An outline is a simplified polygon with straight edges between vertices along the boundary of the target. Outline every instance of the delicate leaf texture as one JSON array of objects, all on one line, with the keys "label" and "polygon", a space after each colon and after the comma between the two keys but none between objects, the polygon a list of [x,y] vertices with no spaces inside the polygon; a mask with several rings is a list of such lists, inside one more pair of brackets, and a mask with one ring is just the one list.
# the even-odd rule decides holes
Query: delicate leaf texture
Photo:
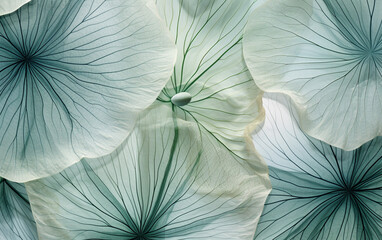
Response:
[{"label": "delicate leaf texture", "polygon": [[97,157],[111,152],[124,140],[134,124],[137,113],[153,102],[169,77],[175,60],[175,51],[165,28],[150,10],[139,1],[127,0],[104,1],[98,0],[58,1],[34,0],[14,13],[0,17],[0,171],[0,175],[15,181],[26,181],[56,173],[76,162],[82,157]]},{"label": "delicate leaf texture", "polygon": [[138,126],[116,151],[102,158],[94,159],[84,159],[61,173],[48,178],[26,183],[41,239],[125,239],[177,239],[252,239],[266,197],[269,191],[262,178],[252,174],[240,164],[233,160],[231,155],[225,148],[218,152],[212,151],[220,144],[214,140],[202,143],[206,146],[201,148],[200,136],[197,124],[174,118],[171,108],[157,103],[146,116],[138,122]]},{"label": "delicate leaf texture", "polygon": [[3,15],[8,14],[15,11],[22,6],[27,3],[31,1],[29,0],[1,0],[0,5],[0,16]]},{"label": "delicate leaf texture", "polygon": [[[156,0],[157,6],[160,14],[167,24],[175,40],[178,50],[178,56],[173,74],[158,100],[169,104],[172,97],[182,92],[186,92],[192,95],[191,102],[186,105],[173,108],[177,116],[188,121],[196,122],[201,130],[209,134],[240,159],[248,159],[243,136],[250,134],[244,133],[247,126],[255,121],[262,121],[264,117],[261,101],[261,91],[255,86],[243,59],[241,38],[249,15],[254,7],[255,1],[189,0]],[[259,162],[258,166],[265,165]]]},{"label": "delicate leaf texture", "polygon": [[297,105],[302,129],[310,135],[334,146],[349,150],[353,150],[376,136],[382,135],[382,120],[381,116],[382,99],[382,1],[378,0],[272,0],[265,3],[253,13],[249,22],[244,40],[244,51],[245,59],[257,85],[264,91],[287,93]]},{"label": "delicate leaf texture", "polygon": [[36,224],[33,218],[27,194],[25,189],[24,184],[17,183],[11,182],[5,179],[0,178],[0,239],[13,240],[31,240],[38,239],[37,236]]},{"label": "delicate leaf texture", "polygon": [[295,111],[288,99],[276,94],[266,96],[264,100],[264,106],[267,112],[265,123],[259,131],[253,137],[256,149],[263,155],[269,166],[271,181],[273,189],[265,205],[263,214],[260,219],[255,239],[313,239],[337,239],[350,240],[369,239],[367,240],[380,239],[382,234],[382,138],[379,137],[365,144],[353,151],[345,151],[308,136],[301,131],[297,124]]}]

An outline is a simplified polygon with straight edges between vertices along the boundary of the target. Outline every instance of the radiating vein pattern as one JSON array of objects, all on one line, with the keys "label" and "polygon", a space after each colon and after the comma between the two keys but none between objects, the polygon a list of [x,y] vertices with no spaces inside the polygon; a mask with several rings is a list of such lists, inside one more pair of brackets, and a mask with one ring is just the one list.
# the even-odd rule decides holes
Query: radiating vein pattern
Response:
[{"label": "radiating vein pattern", "polygon": [[301,116],[301,127],[310,135],[337,147],[347,150],[353,150],[376,136],[382,135],[382,121],[380,117],[382,102],[382,2],[377,0],[276,0],[267,2],[253,14],[248,26],[244,41],[244,53],[246,62],[257,84],[262,90],[272,92],[282,92],[288,94],[297,105]]},{"label": "radiating vein pattern", "polygon": [[380,239],[382,231],[382,137],[377,138],[352,151],[345,151],[305,135],[298,126],[296,122],[296,112],[287,98],[277,94],[267,96],[264,100],[264,106],[267,112],[265,124],[253,137],[256,148],[264,157],[269,166],[271,181],[273,188],[266,202],[263,213],[260,219],[255,239],[339,239],[343,240]]},{"label": "radiating vein pattern", "polygon": [[44,239],[144,239],[148,240],[157,239],[251,239],[266,196],[268,191],[264,184],[231,159],[229,164],[221,164],[218,158],[227,159],[222,150],[218,157],[214,152],[207,151],[212,147],[201,148],[199,132],[195,124],[173,118],[171,108],[159,104],[158,108],[154,108],[144,119],[140,119],[139,125],[122,145],[110,155],[96,159],[85,159],[59,174],[40,180],[27,183],[27,189],[37,221],[39,236]]},{"label": "radiating vein pattern", "polygon": [[161,16],[165,21],[176,43],[178,51],[177,59],[172,76],[159,97],[158,101],[170,103],[171,97],[180,92],[188,92],[192,97],[191,102],[187,105],[174,108],[177,116],[188,121],[197,122],[200,128],[218,141],[239,158],[246,159],[243,147],[243,137],[246,126],[254,121],[263,117],[261,103],[261,92],[254,83],[245,64],[243,59],[241,38],[249,15],[254,8],[255,0],[245,1],[219,0],[215,1],[195,0],[188,1],[178,0],[157,0],[156,2]]},{"label": "radiating vein pattern", "polygon": [[[110,152],[121,143],[133,126],[136,114],[154,101],[170,75],[175,55],[175,50],[166,32],[150,9],[135,1],[107,1],[97,0],[61,1],[35,0],[13,13],[0,17],[0,152],[1,160],[0,175],[12,180],[25,181],[55,173],[84,157],[97,157]],[[20,174],[14,173],[17,168]]]},{"label": "radiating vein pattern", "polygon": [[33,218],[27,194],[25,189],[24,184],[17,183],[11,182],[5,179],[0,178],[0,239],[19,240],[37,240],[37,231],[35,222]]}]

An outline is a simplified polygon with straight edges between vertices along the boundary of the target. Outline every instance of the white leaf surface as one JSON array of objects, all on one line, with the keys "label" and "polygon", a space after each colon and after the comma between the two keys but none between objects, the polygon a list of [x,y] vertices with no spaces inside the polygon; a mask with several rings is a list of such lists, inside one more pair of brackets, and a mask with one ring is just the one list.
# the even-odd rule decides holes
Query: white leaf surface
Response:
[{"label": "white leaf surface", "polygon": [[276,0],[265,2],[262,6],[256,9],[250,19],[244,39],[244,54],[246,62],[256,83],[262,90],[270,92],[281,92],[289,95],[297,106],[300,125],[305,132],[314,137],[345,150],[352,150],[377,136],[382,135],[382,121],[381,117],[382,97],[382,76],[381,72],[382,66],[382,2],[378,0]]}]

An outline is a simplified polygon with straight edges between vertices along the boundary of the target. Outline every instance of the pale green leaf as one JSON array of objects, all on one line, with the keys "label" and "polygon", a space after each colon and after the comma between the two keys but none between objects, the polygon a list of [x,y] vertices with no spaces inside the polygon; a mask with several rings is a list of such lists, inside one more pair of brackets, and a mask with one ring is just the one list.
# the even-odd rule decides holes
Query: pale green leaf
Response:
[{"label": "pale green leaf", "polygon": [[150,105],[156,98],[170,76],[175,59],[175,50],[167,30],[156,15],[140,1],[126,0],[105,1],[99,0],[58,1],[42,0],[34,0],[13,13],[0,17],[0,175],[14,181],[27,181],[56,173],[73,164],[83,157],[97,157],[111,152],[124,140],[133,127],[138,113]]},{"label": "pale green leaf", "polygon": [[262,90],[272,92],[281,92],[289,95],[296,104],[302,129],[310,135],[337,147],[347,150],[352,150],[375,137],[382,134],[382,120],[381,116],[382,94],[382,1],[378,0],[274,0],[266,2],[254,11],[249,22],[244,40],[244,53],[246,62],[256,83]]},{"label": "pale green leaf", "polygon": [[214,139],[204,141],[202,145],[198,124],[171,117],[174,115],[171,108],[158,103],[138,123],[137,127],[122,145],[112,154],[96,159],[85,159],[59,174],[43,179],[27,183],[27,189],[32,203],[32,207],[37,223],[39,235],[42,239],[73,239],[171,239],[175,240],[188,239],[252,239],[266,197],[269,192],[268,177],[255,174],[249,168],[245,168],[232,158],[232,154],[224,148]]},{"label": "pale green leaf", "polygon": [[382,233],[382,137],[378,137],[353,151],[345,151],[308,136],[303,133],[298,125],[296,112],[289,98],[278,94],[264,94],[264,106],[267,112],[265,122],[253,137],[256,148],[269,165],[270,177],[273,188],[265,204],[264,210],[259,222],[255,239],[260,240],[268,239],[289,240],[299,239],[320,240],[336,239],[341,240],[357,240],[361,239],[370,240],[379,239]]},{"label": "pale green leaf", "polygon": [[37,231],[35,222],[32,213],[27,194],[24,184],[17,183],[6,180],[7,179],[0,178],[0,239],[9,240],[37,240]]},{"label": "pale green leaf", "polygon": [[[250,131],[253,123],[263,120],[264,115],[261,103],[261,92],[255,85],[243,60],[242,45],[241,39],[249,15],[253,9],[256,1],[196,0],[185,1],[179,0],[156,0],[158,11],[166,23],[176,43],[178,51],[178,57],[170,80],[159,97],[159,101],[170,105],[172,96],[184,92],[189,93],[192,97],[191,102],[183,106],[173,106],[176,116],[187,121],[196,122],[201,130],[206,134],[220,142],[222,146],[230,151],[240,159],[248,160],[252,157],[246,148],[245,139]],[[262,162],[257,162],[259,167],[265,166]]]},{"label": "pale green leaf", "polygon": [[25,4],[26,4],[32,0],[2,0],[0,3],[0,16],[3,15],[11,13],[15,11],[19,8]]}]

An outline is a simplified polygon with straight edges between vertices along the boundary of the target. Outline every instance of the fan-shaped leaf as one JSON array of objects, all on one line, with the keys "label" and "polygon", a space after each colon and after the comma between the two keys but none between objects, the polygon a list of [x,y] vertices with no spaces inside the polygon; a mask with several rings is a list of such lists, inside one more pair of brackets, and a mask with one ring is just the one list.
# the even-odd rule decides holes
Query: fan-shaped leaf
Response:
[{"label": "fan-shaped leaf", "polygon": [[382,135],[382,121],[380,117],[382,104],[382,32],[382,0],[275,0],[268,1],[255,11],[250,19],[244,40],[244,51],[245,59],[257,85],[264,91],[287,93],[297,105],[302,129],[310,135],[334,146],[349,150],[353,150],[376,136]]},{"label": "fan-shaped leaf", "polygon": [[289,99],[273,93],[264,99],[264,106],[267,112],[265,122],[261,129],[253,137],[256,149],[262,154],[269,165],[270,176],[273,189],[266,202],[263,213],[260,219],[255,239],[324,239],[341,239],[346,240],[371,239],[379,239],[382,233],[382,138],[379,137],[365,144],[353,151],[345,151],[305,135],[296,124],[296,111],[290,104]]},{"label": "fan-shaped leaf", "polygon": [[254,231],[266,197],[269,191],[268,182],[233,160],[231,155],[225,148],[215,153],[214,148],[219,148],[219,143],[215,141],[205,141],[202,149],[197,124],[173,118],[172,109],[158,103],[139,123],[137,127],[123,144],[113,153],[103,158],[84,160],[54,176],[27,183],[27,187],[37,221],[39,236],[45,239],[156,239],[252,239]]},{"label": "fan-shaped leaf", "polygon": [[115,149],[126,137],[133,125],[138,112],[145,108],[154,101],[170,75],[176,52],[164,27],[151,11],[139,1],[126,0],[104,1],[100,0],[58,1],[35,0],[13,13],[0,18],[0,175],[15,181],[26,181],[56,173],[76,162],[82,157],[97,157],[108,153]]},{"label": "fan-shaped leaf", "polygon": [[[264,116],[261,104],[261,92],[253,82],[243,59],[241,38],[249,15],[254,8],[255,1],[212,0],[156,0],[160,15],[165,21],[176,43],[178,51],[178,56],[173,74],[158,100],[170,104],[172,97],[185,91],[192,96],[191,103],[173,108],[177,116],[188,121],[196,122],[201,129],[221,143],[226,148],[239,158],[244,159],[249,158],[245,148],[245,136],[250,134],[244,129],[255,121],[262,121]],[[264,164],[259,162],[259,166]]]}]

